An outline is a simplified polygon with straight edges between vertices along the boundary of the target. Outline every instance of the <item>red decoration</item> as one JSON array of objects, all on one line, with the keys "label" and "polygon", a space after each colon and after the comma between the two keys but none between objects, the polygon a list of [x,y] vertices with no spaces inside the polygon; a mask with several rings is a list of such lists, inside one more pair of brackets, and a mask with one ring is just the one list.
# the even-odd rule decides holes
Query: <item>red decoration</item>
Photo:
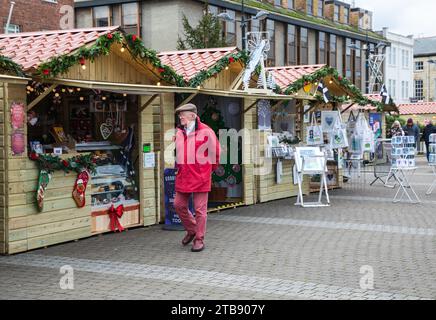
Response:
[{"label": "red decoration", "polygon": [[164,68],[160,68],[158,69],[159,73],[163,73],[165,71]]},{"label": "red decoration", "polygon": [[344,79],[340,76],[338,76],[338,80],[341,81]]},{"label": "red decoration", "polygon": [[23,133],[21,132],[15,132],[12,134],[11,141],[12,139],[12,144],[11,146],[13,155],[19,155],[25,152],[25,137]]},{"label": "red decoration", "polygon": [[107,34],[107,37],[108,39],[112,39],[113,37],[112,33],[108,33],[110,34]]},{"label": "red decoration", "polygon": [[117,229],[121,232],[125,230],[124,229],[121,224],[119,220],[119,218],[121,218],[124,212],[124,206],[122,205],[118,206],[115,210],[115,207],[112,205],[109,210],[108,213],[110,217],[110,227],[112,231],[116,232],[116,228]]},{"label": "red decoration", "polygon": [[232,57],[230,57],[229,60],[230,63],[232,63],[236,60]]},{"label": "red decoration", "polygon": [[84,57],[81,57],[83,58],[79,58],[81,59],[79,60],[81,65],[84,65],[86,61]]},{"label": "red decoration", "polygon": [[37,153],[33,152],[30,154],[30,159],[32,160],[36,160],[40,157],[39,156]]},{"label": "red decoration", "polygon": [[136,41],[137,40],[137,36],[136,35],[132,35],[132,41]]},{"label": "red decoration", "polygon": [[68,167],[69,166],[69,162],[65,160],[63,160],[62,163],[65,167]]},{"label": "red decoration", "polygon": [[50,71],[48,69],[44,69],[43,72],[44,75],[49,75]]}]

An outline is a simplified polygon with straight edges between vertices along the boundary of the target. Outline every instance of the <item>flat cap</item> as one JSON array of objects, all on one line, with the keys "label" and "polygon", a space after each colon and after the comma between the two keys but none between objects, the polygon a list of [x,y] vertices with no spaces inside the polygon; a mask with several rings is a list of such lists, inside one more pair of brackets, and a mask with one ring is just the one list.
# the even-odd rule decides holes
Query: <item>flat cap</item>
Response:
[{"label": "flat cap", "polygon": [[183,105],[177,108],[175,111],[176,114],[183,111],[188,111],[193,112],[197,114],[197,108],[194,104],[190,103]]}]

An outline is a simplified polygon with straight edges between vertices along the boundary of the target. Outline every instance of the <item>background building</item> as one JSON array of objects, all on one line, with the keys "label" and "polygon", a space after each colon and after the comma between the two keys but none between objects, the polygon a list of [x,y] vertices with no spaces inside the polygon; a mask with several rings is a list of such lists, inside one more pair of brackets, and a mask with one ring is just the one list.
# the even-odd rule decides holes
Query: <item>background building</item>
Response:
[{"label": "background building", "polygon": [[[268,66],[316,64],[328,64],[338,69],[341,74],[349,79],[359,88],[366,92],[366,53],[364,49],[366,44],[373,50],[378,43],[385,40],[381,35],[372,31],[372,12],[359,8],[351,8],[350,4],[334,0],[283,0],[265,1],[246,1],[245,16],[251,19],[260,9],[269,12],[268,18],[262,21],[254,20],[249,22],[247,31],[269,31],[271,47],[269,54]],[[196,25],[205,13],[205,1],[195,0],[148,0],[134,2],[125,0],[75,0],[76,27],[94,27],[110,25],[121,25],[126,31],[140,34],[146,46],[159,51],[175,50],[178,37],[183,35],[182,16],[186,15],[192,25]],[[226,12],[236,20],[242,20],[241,5],[232,1],[218,0],[209,0],[208,11],[214,14]],[[228,45],[242,47],[242,34],[239,21],[223,22],[223,36],[227,41]],[[352,49],[353,46],[361,49]]]},{"label": "background building", "polygon": [[[61,12],[61,7],[65,5],[74,6],[74,0],[34,0],[30,1],[26,0],[14,0],[15,4],[13,10],[9,27],[8,33],[39,31],[50,30],[57,30],[62,28],[60,24],[63,16]],[[0,18],[1,20],[0,33],[6,33],[6,25],[10,9],[11,0],[0,0]]]},{"label": "background building", "polygon": [[392,44],[386,48],[386,56],[383,66],[384,82],[390,95],[394,100],[396,104],[401,104],[410,103],[410,98],[414,97],[413,84],[414,86],[414,71],[413,67],[414,45],[413,36],[404,36],[389,32],[387,28],[384,28],[383,31],[378,31]]},{"label": "background building", "polygon": [[436,37],[430,37],[424,38],[415,39],[414,48],[414,98],[418,101],[436,101]]}]

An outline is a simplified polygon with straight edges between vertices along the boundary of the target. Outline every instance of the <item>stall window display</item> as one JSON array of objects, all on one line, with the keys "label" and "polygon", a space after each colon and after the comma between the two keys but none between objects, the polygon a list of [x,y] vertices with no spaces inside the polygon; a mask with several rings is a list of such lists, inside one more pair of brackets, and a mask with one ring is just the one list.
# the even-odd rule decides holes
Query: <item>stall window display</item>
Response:
[{"label": "stall window display", "polygon": [[429,138],[429,164],[434,165],[436,165],[436,134],[431,134]]},{"label": "stall window display", "polygon": [[[28,133],[29,149],[31,153],[41,155],[41,159],[49,158],[54,163],[65,161],[74,169],[75,160],[68,161],[63,159],[86,156],[93,160],[93,169],[91,173],[86,166],[81,170],[77,170],[78,174],[75,184],[72,188],[72,196],[79,208],[85,206],[85,189],[90,183],[91,203],[91,210],[108,210],[113,206],[139,204],[136,170],[139,152],[136,143],[135,134],[137,117],[135,117],[136,112],[129,112],[137,109],[137,96],[127,96],[77,88],[58,88],[51,94],[53,99],[47,99],[28,113]],[[40,210],[42,210],[43,193],[50,179],[50,175],[42,175],[41,181],[46,176],[46,184],[42,183]]]}]

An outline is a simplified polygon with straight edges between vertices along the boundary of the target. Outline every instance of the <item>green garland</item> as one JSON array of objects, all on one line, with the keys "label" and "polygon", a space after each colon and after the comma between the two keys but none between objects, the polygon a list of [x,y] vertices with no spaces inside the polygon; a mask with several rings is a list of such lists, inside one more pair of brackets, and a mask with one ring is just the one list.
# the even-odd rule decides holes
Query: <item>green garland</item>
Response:
[{"label": "green garland", "polygon": [[[352,102],[356,103],[361,106],[370,105],[377,108],[377,112],[382,112],[384,107],[383,103],[370,99],[362,95],[361,91],[353,84],[347,79],[343,77],[341,77],[336,69],[328,66],[326,66],[311,74],[305,76],[296,81],[285,89],[284,93],[288,95],[296,93],[308,83],[314,83],[325,77],[330,76],[337,80],[339,84],[347,89],[351,93],[352,97],[349,98],[344,96],[340,97],[332,97],[331,101],[333,102],[344,103],[351,100]],[[317,99],[322,99],[319,95]]]},{"label": "green garland", "polygon": [[79,173],[84,170],[88,170],[92,173],[95,173],[96,164],[95,164],[93,156],[89,154],[87,155],[81,155],[75,156],[71,158],[66,159],[62,159],[56,155],[31,153],[29,158],[37,163],[39,170],[44,170],[50,173],[54,172],[56,170],[61,170],[67,173],[73,171]]},{"label": "green garland", "polygon": [[184,79],[179,75],[170,67],[162,64],[155,51],[146,48],[141,40],[135,35],[131,34],[127,35],[120,31],[116,31],[99,37],[94,44],[88,47],[82,47],[75,52],[58,56],[51,59],[38,67],[37,72],[42,78],[54,78],[60,74],[64,74],[73,66],[79,64],[84,64],[86,60],[93,61],[100,56],[109,54],[111,46],[115,43],[122,44],[132,55],[137,61],[146,61],[156,68],[158,73],[156,76],[169,83],[179,86],[184,86]]},{"label": "green garland", "polygon": [[222,58],[213,66],[207,70],[202,70],[193,78],[189,81],[188,86],[195,88],[202,85],[206,80],[215,75],[219,73],[232,63],[236,62],[240,62],[245,66],[247,62],[249,57],[246,51],[237,51],[239,52],[229,54]]},{"label": "green garland", "polygon": [[16,63],[11,59],[0,54],[0,73],[8,74],[16,76],[24,77],[25,76],[21,66]]}]

